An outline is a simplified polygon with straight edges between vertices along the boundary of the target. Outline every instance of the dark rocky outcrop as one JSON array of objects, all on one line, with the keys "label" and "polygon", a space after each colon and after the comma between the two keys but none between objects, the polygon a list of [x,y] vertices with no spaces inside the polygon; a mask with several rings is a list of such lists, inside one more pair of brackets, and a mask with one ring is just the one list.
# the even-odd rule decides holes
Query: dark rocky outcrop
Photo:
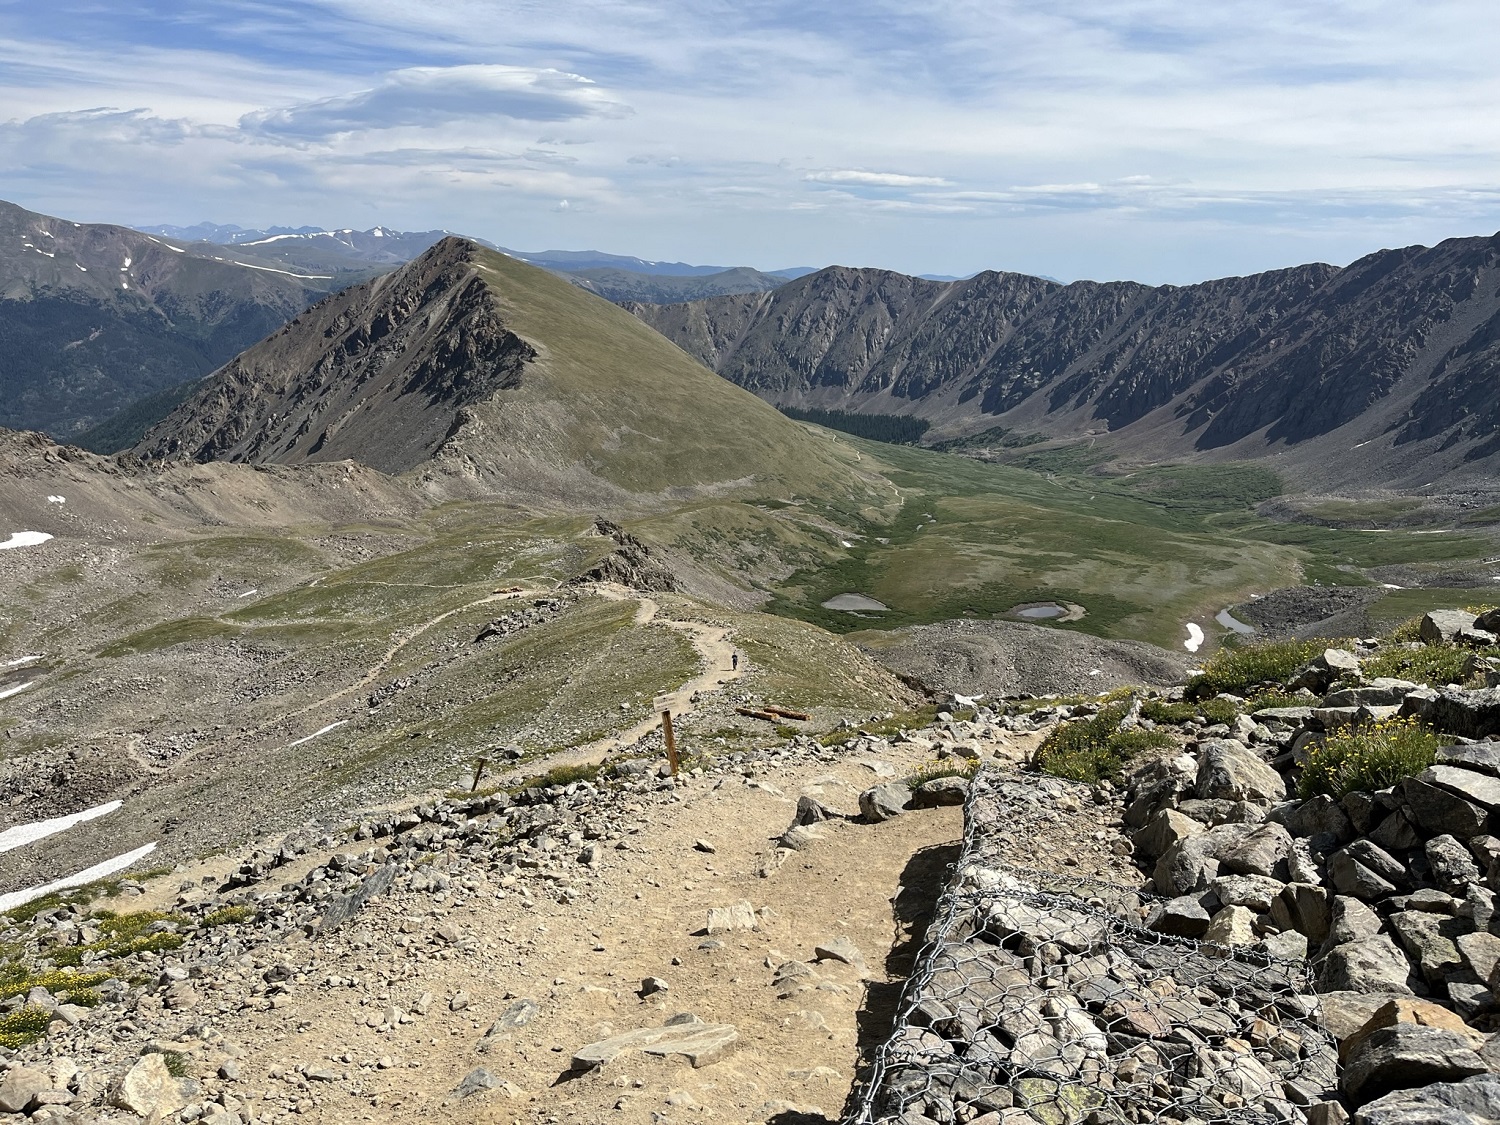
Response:
[{"label": "dark rocky outcrop", "polygon": [[674,305],[633,305],[632,311],[721,374],[777,404],[916,415],[934,421],[930,440],[1002,426],[1051,438],[1110,433],[1101,448],[1157,456],[1180,456],[1222,451],[1245,457],[1303,447],[1318,454],[1305,460],[1323,479],[1398,481],[1420,469],[1422,483],[1484,463],[1499,450],[1500,396],[1490,378],[1500,347],[1500,236],[1446,240],[1437,246],[1378,251],[1342,269],[1321,263],[1186,286],[1152,287],[1130,282],[1060,284],[1024,275],[990,272],[945,284],[874,269],[829,268],[765,294],[736,295]]}]

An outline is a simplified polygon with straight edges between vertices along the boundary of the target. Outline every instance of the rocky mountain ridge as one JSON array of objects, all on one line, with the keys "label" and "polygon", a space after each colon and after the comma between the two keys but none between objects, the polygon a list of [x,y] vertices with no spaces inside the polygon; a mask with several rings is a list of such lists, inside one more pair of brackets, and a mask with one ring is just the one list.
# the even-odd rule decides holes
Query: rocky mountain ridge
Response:
[{"label": "rocky mountain ridge", "polygon": [[1127,460],[1276,458],[1288,471],[1313,483],[1418,486],[1441,478],[1483,480],[1493,474],[1500,406],[1491,376],[1500,358],[1500,241],[1499,235],[1373,253],[1344,268],[1315,264],[1186,286],[1153,287],[1130,282],[1058,284],[1029,276],[988,272],[960,282],[936,283],[885,271],[829,268],[772,292],[661,306],[631,305],[630,310],[728,379],[777,404],[914,415],[934,422],[927,441],[999,428],[1048,438],[1092,441],[1101,453]]},{"label": "rocky mountain ridge", "polygon": [[703,369],[626,313],[542,270],[462,239],[446,238],[407,266],[327,299],[221,369],[143,438],[134,453],[152,459],[292,464],[352,459],[394,475],[421,469],[482,491],[522,492],[537,504],[566,495],[596,503],[601,492],[612,497],[739,483],[763,489],[783,480],[799,491],[816,486],[861,491],[865,486],[839,455],[755,398]]}]

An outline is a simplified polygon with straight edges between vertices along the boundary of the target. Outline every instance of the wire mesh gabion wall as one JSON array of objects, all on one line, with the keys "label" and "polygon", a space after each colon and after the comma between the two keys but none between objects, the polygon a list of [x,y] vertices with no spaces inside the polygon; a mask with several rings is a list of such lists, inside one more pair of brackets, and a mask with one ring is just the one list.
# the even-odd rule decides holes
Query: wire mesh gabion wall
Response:
[{"label": "wire mesh gabion wall", "polygon": [[962,853],[903,995],[892,1036],[877,1050],[869,1082],[847,1125],[1100,1125],[1161,1121],[1221,1125],[1304,1122],[1304,1107],[1334,1096],[1337,1052],[1318,1023],[1307,963],[1274,960],[1254,947],[1227,947],[1149,932],[1140,923],[1144,896],[1116,885],[1002,865],[985,838],[1006,822],[992,777],[981,771],[971,785]]}]

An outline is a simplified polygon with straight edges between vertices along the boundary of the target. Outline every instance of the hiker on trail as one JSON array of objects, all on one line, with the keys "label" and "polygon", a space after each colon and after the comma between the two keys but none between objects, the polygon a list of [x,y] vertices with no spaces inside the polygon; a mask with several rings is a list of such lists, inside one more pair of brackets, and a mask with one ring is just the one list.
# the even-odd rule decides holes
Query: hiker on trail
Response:
[{"label": "hiker on trail", "polygon": [[731,666],[732,670],[737,670],[739,661],[739,655],[737,652],[733,652],[731,658]]}]

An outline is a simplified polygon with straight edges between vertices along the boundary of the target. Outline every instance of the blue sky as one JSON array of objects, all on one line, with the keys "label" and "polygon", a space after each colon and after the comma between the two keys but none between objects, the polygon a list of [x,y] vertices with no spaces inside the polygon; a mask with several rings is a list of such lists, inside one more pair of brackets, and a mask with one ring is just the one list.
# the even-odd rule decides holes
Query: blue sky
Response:
[{"label": "blue sky", "polygon": [[1343,263],[1377,248],[1500,230],[1499,6],[1491,0],[1215,0],[802,0],[355,0],[144,2],[137,0],[0,0],[0,199],[90,222],[447,228],[527,250],[594,248],[646,257],[769,268],[837,263],[959,275],[990,267],[1076,278],[1185,282],[1318,260]]}]

